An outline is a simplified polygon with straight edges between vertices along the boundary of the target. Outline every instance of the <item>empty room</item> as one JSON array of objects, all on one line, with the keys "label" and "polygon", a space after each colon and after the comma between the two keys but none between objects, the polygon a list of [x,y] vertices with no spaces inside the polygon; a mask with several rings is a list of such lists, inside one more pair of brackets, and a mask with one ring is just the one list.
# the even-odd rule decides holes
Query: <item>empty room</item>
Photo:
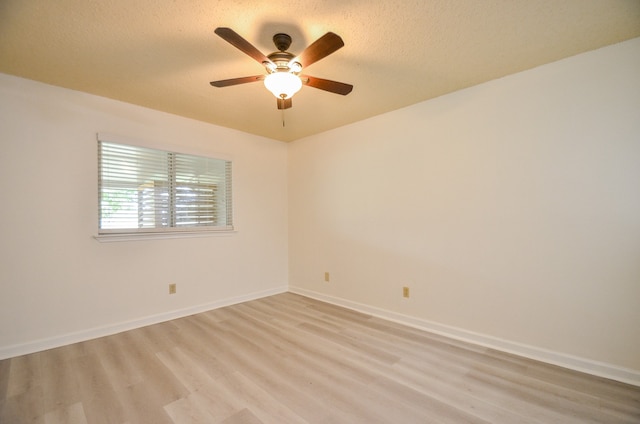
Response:
[{"label": "empty room", "polygon": [[640,423],[640,2],[636,0],[390,0],[386,1],[3,0],[0,7],[0,424],[368,423]]}]

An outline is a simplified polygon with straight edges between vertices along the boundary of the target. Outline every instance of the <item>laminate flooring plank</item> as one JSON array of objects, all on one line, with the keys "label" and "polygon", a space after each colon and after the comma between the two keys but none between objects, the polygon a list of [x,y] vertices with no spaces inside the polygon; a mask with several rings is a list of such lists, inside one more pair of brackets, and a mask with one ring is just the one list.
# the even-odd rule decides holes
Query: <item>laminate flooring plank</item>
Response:
[{"label": "laminate flooring plank", "polygon": [[57,348],[41,353],[42,384],[44,397],[44,406],[45,412],[53,411],[63,407],[68,407],[81,401],[81,394],[76,373],[76,354],[79,350],[68,347],[64,348]]},{"label": "laminate flooring plank", "polygon": [[199,314],[193,315],[188,318],[193,318],[197,319],[205,317],[209,321],[215,323],[213,324],[222,322],[227,321],[231,319],[230,315],[236,305],[224,307]]},{"label": "laminate flooring plank", "polygon": [[[0,412],[1,414],[2,403],[8,396],[8,391],[10,375],[11,361],[9,360],[0,360]],[[27,378],[26,380],[28,381],[31,379]]]},{"label": "laminate flooring plank", "polygon": [[264,390],[269,392],[280,402],[286,405],[298,415],[311,422],[341,422],[335,410],[314,394],[310,395],[302,389],[310,383],[301,377],[297,370],[283,365],[280,356],[274,360],[272,356],[266,356],[269,352],[232,332],[225,332],[223,341],[231,349],[225,359],[237,370]]},{"label": "laminate flooring plank", "polygon": [[272,309],[269,307],[265,308],[261,308],[259,302],[255,301],[250,301],[242,304],[234,305],[233,310],[243,312],[251,315],[255,319],[265,323],[271,323],[275,320],[276,316],[272,313]]},{"label": "laminate flooring plank", "polygon": [[255,302],[247,306],[254,310],[258,311],[265,315],[271,315],[271,319],[268,321],[276,322],[280,325],[284,327],[293,327],[301,323],[305,322],[305,318],[299,315],[292,313],[287,312],[284,307],[276,308],[267,304]]},{"label": "laminate flooring plank", "polygon": [[[176,416],[180,413],[186,413],[191,404],[196,414],[202,406],[206,406],[211,422],[215,422],[221,419],[235,414],[249,407],[260,409],[266,408],[266,417],[274,417],[278,423],[291,422],[303,422],[289,410],[256,386],[250,384],[236,372],[216,378],[212,378],[200,369],[197,363],[179,348],[175,348],[173,351],[158,353],[161,359],[192,393],[196,393],[200,395],[195,406],[190,403],[180,402],[173,406],[169,405],[165,408]],[[194,402],[192,398],[187,402]]]},{"label": "laminate flooring plank", "polygon": [[[329,305],[326,311],[320,311],[321,305],[310,304],[304,305],[296,305],[288,302],[275,308],[281,313],[294,317],[298,317],[305,322],[322,322],[333,325],[337,328],[342,328],[354,325],[366,325],[371,321],[372,317],[358,312],[351,311],[345,308],[334,307],[333,305]],[[353,319],[355,317],[358,319]]]},{"label": "laminate flooring plank", "polygon": [[196,362],[178,348],[157,354],[163,362],[174,374],[190,392],[190,395],[197,392],[200,396],[198,400],[200,404],[206,404],[210,416],[215,420],[219,420],[236,412],[243,406],[236,399],[229,396],[224,385],[201,370]]},{"label": "laminate flooring plank", "polygon": [[[584,423],[590,420],[597,422],[608,422],[612,420],[618,420],[632,422],[640,422],[640,416],[636,416],[638,408],[622,407],[622,404],[598,397],[591,387],[586,390],[577,389],[564,384],[558,385],[551,382],[536,378],[532,378],[526,373],[515,373],[507,369],[502,369],[498,367],[493,367],[484,371],[484,374],[498,380],[498,384],[517,385],[523,392],[532,393],[545,404],[553,404],[556,410],[564,410],[574,416],[583,416]],[[474,371],[480,371],[483,367],[476,367]]]},{"label": "laminate flooring plank", "polygon": [[220,424],[265,424],[261,420],[254,415],[250,410],[245,408],[220,422]]},{"label": "laminate flooring plank", "polygon": [[171,321],[144,327],[136,330],[145,342],[145,345],[154,352],[156,352],[170,349],[177,345],[180,341],[179,329],[174,322]]},{"label": "laminate flooring plank", "polygon": [[277,344],[283,356],[301,356],[307,358],[320,366],[329,368],[343,376],[349,376],[366,384],[373,382],[377,377],[369,371],[379,363],[357,351],[350,352],[338,344],[323,343],[323,339],[316,336],[297,327],[282,329],[275,323],[257,321],[247,316],[244,323],[240,322],[239,325],[244,325],[238,331],[248,334],[257,330],[255,340],[265,344]]},{"label": "laminate flooring plank", "polygon": [[[173,421],[164,408],[167,403],[165,393],[156,386],[155,381],[148,380],[128,387],[118,392],[118,396],[127,422],[131,424],[143,424],[147,423],[160,424],[173,424]],[[173,402],[175,398],[171,397],[168,402]]]},{"label": "laminate flooring plank", "polygon": [[[413,409],[419,412],[425,422],[435,421],[448,424],[466,423],[489,424],[494,422],[487,419],[483,414],[472,408],[466,409],[449,401],[448,399],[444,400],[437,397],[410,387],[407,385],[390,378],[381,378],[371,385],[370,387],[379,393],[381,397],[389,397],[392,402],[403,408]],[[370,398],[370,402],[377,402],[379,397]]]},{"label": "laminate flooring plank", "polygon": [[28,392],[34,388],[42,385],[42,378],[41,355],[37,353],[17,357],[2,361],[4,370],[3,375],[6,379],[2,384],[5,390],[4,396],[9,397]]},{"label": "laminate flooring plank", "polygon": [[[499,377],[492,373],[482,373],[474,371],[468,375],[472,378],[484,383],[494,391],[503,393],[506,396],[521,399],[525,399],[530,406],[542,410],[552,411],[554,415],[559,415],[560,417],[557,422],[564,423],[607,424],[614,421],[615,417],[611,415],[598,410],[597,406],[577,403],[566,398],[562,399],[552,392],[537,390],[529,385],[527,380],[507,379]],[[632,422],[619,418],[618,422]]]},{"label": "laminate flooring plank", "polygon": [[[90,364],[80,367],[80,371],[85,371],[82,380],[84,386],[83,393],[99,394],[96,396],[88,396],[83,399],[83,403],[90,412],[87,412],[89,422],[120,422],[140,423],[150,422],[171,424],[171,419],[162,408],[165,404],[180,398],[187,394],[170,372],[164,368],[155,355],[153,346],[149,346],[147,339],[142,331],[135,330],[108,337],[93,346],[95,353],[86,357]],[[94,346],[101,345],[101,349]]]},{"label": "laminate flooring plank", "polygon": [[199,390],[208,385],[213,378],[199,366],[197,360],[190,357],[178,346],[170,350],[160,352],[156,355],[165,366],[181,383],[189,392],[189,394]]},{"label": "laminate flooring plank", "polygon": [[[500,381],[516,383],[524,389],[534,393],[538,392],[552,395],[551,402],[555,402],[555,399],[562,399],[562,402],[558,402],[558,409],[562,404],[566,408],[571,408],[573,404],[579,404],[578,410],[584,413],[583,419],[585,423],[592,419],[596,422],[605,422],[610,418],[606,415],[612,415],[620,419],[629,419],[631,411],[617,411],[612,407],[610,413],[604,410],[603,403],[609,403],[587,391],[579,391],[567,385],[560,386],[534,378],[522,379],[522,374],[527,372],[532,365],[536,365],[535,361],[530,360],[513,362],[500,362],[497,358],[490,356],[469,355],[463,353],[453,356],[455,367],[467,366],[470,371],[480,370],[491,376],[500,376]],[[449,356],[439,355],[439,357],[452,358]]]},{"label": "laminate flooring plank", "polygon": [[413,381],[423,385],[431,379],[440,383],[452,385],[459,390],[463,390],[475,398],[504,409],[517,412],[521,415],[533,418],[545,423],[573,423],[577,422],[559,411],[554,410],[546,405],[541,405],[533,399],[523,396],[521,392],[517,392],[518,387],[514,385],[511,390],[506,390],[502,387],[495,387],[491,382],[479,377],[480,373],[473,375],[462,370],[457,373],[450,369],[441,369],[438,363],[433,363],[426,365],[422,363],[412,363],[407,361],[395,365],[396,369],[404,374],[419,377]]},{"label": "laminate flooring plank", "polygon": [[220,381],[231,396],[237,399],[245,405],[265,424],[305,424],[309,422],[304,419],[293,411],[285,404],[279,401],[268,391],[259,386],[239,372],[235,372],[221,377]]},{"label": "laminate flooring plank", "polygon": [[[574,397],[573,401],[583,404],[583,419],[587,421],[592,420],[598,422],[609,418],[600,413],[603,411],[598,410],[588,402],[592,398],[591,394],[578,393],[574,391],[568,390],[563,391],[556,388],[554,391],[556,395],[561,394],[566,397]],[[478,366],[483,366],[483,364],[489,364],[494,366],[493,370],[498,370],[502,364],[502,368],[509,368],[509,363],[493,355],[486,354],[481,356],[476,355],[480,360]],[[526,371],[534,361],[527,360],[523,361],[521,357],[519,360],[511,362],[513,368],[518,368],[522,371]],[[619,419],[626,419],[634,413],[626,414],[624,413],[613,413]],[[463,362],[465,356],[470,356],[464,349],[457,362]],[[540,383],[532,379],[529,384],[540,386]],[[359,330],[362,331],[363,327],[367,324],[360,324]],[[599,420],[594,418],[593,419],[592,415],[600,416]],[[571,403],[567,403],[566,408],[571,408]],[[549,390],[553,390],[553,386],[548,386]],[[344,333],[348,333],[351,329],[347,329]],[[495,354],[495,351],[490,352]]]},{"label": "laminate flooring plank", "polygon": [[224,321],[218,321],[212,317],[210,313],[203,313],[178,320],[175,322],[179,329],[181,338],[179,339],[178,346],[182,347],[186,344],[196,349],[206,350],[214,354],[222,351],[224,345],[215,342],[220,339],[216,332],[220,330],[219,324]]},{"label": "laminate flooring plank", "polygon": [[[78,400],[82,405],[84,409],[85,415],[89,424],[100,424],[121,423],[125,421],[125,415],[122,403],[110,381],[107,372],[102,365],[98,356],[94,354],[89,354],[75,362],[73,371],[77,376]],[[74,404],[68,404],[67,407]]]},{"label": "laminate flooring plank", "polygon": [[129,360],[140,372],[144,381],[149,381],[153,382],[154,393],[161,401],[164,404],[177,400],[188,395],[188,391],[179,381],[162,363],[155,354],[154,349],[148,346],[143,336],[135,331],[122,333],[125,342],[128,346]]},{"label": "laminate flooring plank", "polygon": [[[244,406],[239,404],[238,400],[230,396],[223,385],[217,380],[210,377],[203,373],[194,372],[198,365],[192,361],[182,352],[178,349],[171,352],[164,352],[161,354],[168,367],[184,382],[185,386],[193,388],[190,395],[186,398],[190,405],[197,404],[196,411],[204,408],[210,418],[211,422],[218,422],[235,413],[242,409]],[[181,407],[183,411],[186,411],[187,405],[183,404]],[[172,406],[166,406],[165,409],[170,410]]]},{"label": "laminate flooring plank", "polygon": [[[438,398],[451,403],[462,409],[471,410],[489,420],[500,422],[556,422],[547,420],[551,417],[542,415],[531,409],[528,404],[518,399],[514,401],[504,394],[497,394],[468,378],[464,370],[456,371],[440,367],[438,363],[425,364],[421,362],[402,361],[393,367],[401,379],[419,390],[429,393]],[[500,417],[508,418],[503,421],[498,421]]]},{"label": "laminate flooring plank", "polygon": [[483,424],[491,423],[472,411],[468,411],[424,393],[408,387],[404,384],[391,379],[381,379],[370,385],[370,389],[375,395],[363,397],[374,405],[380,403],[382,408],[380,415],[384,417],[383,422],[405,422],[404,411],[412,410],[419,418],[411,422],[436,422],[446,424],[468,423]]},{"label": "laminate flooring plank", "polygon": [[[412,379],[416,375],[411,372],[404,376],[398,372],[395,366],[391,368],[378,366],[371,366],[368,371],[370,374],[383,376],[386,380],[379,379],[380,383],[389,386],[388,380],[397,382],[394,392],[402,391],[404,387],[424,394],[441,402],[462,410],[490,422],[529,423],[534,421],[512,413],[496,406],[473,397],[468,392],[467,387],[460,385],[447,389],[446,380],[463,380],[467,369],[463,367],[457,367],[455,373],[444,372],[429,378],[418,378],[420,382],[426,384],[414,384]],[[407,355],[407,352],[395,352],[404,358],[409,357],[420,363],[431,364],[429,358],[422,355]],[[357,367],[359,364],[348,364],[347,367]],[[439,369],[444,365],[438,364]],[[445,366],[451,370],[452,366]],[[448,362],[449,357],[444,356]]]},{"label": "laminate flooring plank", "polygon": [[[506,416],[509,419],[503,422],[532,422],[531,420],[527,420],[522,417],[515,416],[512,414],[508,414],[507,411],[501,410],[493,411],[494,407],[486,404],[482,405],[483,402],[477,399],[463,399],[463,401],[458,401],[459,406],[465,405],[465,410],[472,411],[480,411],[484,410],[484,416],[493,421],[494,418]],[[457,373],[461,376],[467,371],[462,367],[457,367],[460,371]],[[445,396],[440,396],[439,399],[447,399],[454,392],[450,392]],[[440,379],[433,379],[439,387],[440,385]],[[394,378],[395,374],[393,373],[389,373],[389,378]],[[377,373],[384,368],[382,367],[376,367]],[[420,360],[425,358],[421,355],[419,355]],[[437,394],[437,392],[426,392],[432,394]],[[443,358],[449,358],[446,354]]]},{"label": "laminate flooring plank", "polygon": [[[317,397],[348,414],[360,407],[357,402],[349,400],[353,392],[344,391],[347,381],[341,376],[331,380],[331,372],[317,372],[318,363],[306,363],[290,354],[285,356],[281,353],[285,350],[280,346],[285,346],[278,337],[271,334],[264,335],[264,331],[257,330],[249,323],[244,323],[240,320],[234,320],[233,323],[229,322],[229,330],[236,334],[241,334],[247,343],[253,343],[257,346],[264,347],[263,351],[270,362],[269,366],[278,371],[279,375],[285,377],[300,390],[312,396]],[[333,390],[327,389],[334,386]]]},{"label": "laminate flooring plank", "polygon": [[90,341],[88,350],[99,359],[107,375],[112,386],[116,390],[142,382],[144,378],[134,361],[131,361],[131,355],[123,335],[118,334],[97,339]]},{"label": "laminate flooring plank", "polygon": [[10,360],[0,360],[0,422],[3,422],[4,411],[8,396],[8,390],[10,370]]},{"label": "laminate flooring plank", "polygon": [[396,362],[400,359],[397,355],[390,354],[380,349],[371,346],[365,343],[359,343],[353,339],[338,333],[332,332],[312,323],[303,323],[298,327],[313,334],[323,339],[327,342],[330,342],[338,344],[350,350],[364,352],[365,355],[381,363],[381,364],[390,365]]},{"label": "laminate flooring plank", "polygon": [[[393,335],[401,339],[419,343],[425,346],[432,345],[440,345],[446,348],[461,348],[466,351],[474,351],[485,355],[488,349],[484,347],[463,341],[453,339],[434,333],[430,333],[420,329],[375,317],[368,320],[352,321],[348,321],[351,328],[368,328],[387,335]],[[332,310],[339,307],[332,304]],[[330,316],[335,319],[339,319],[338,317]]]},{"label": "laminate flooring plank", "polygon": [[368,322],[373,318],[372,315],[338,306],[328,303],[319,302],[315,302],[309,305],[308,309],[311,310],[320,312],[330,316],[339,317],[350,322]]},{"label": "laminate flooring plank", "polygon": [[[521,371],[526,368],[525,367],[524,365],[517,365],[516,369],[517,368],[520,372]],[[490,363],[495,364],[496,362],[495,360],[490,358],[491,359],[487,362]]]},{"label": "laminate flooring plank", "polygon": [[410,346],[418,346],[422,349],[437,349],[440,351],[453,352],[461,352],[465,354],[471,354],[486,355],[489,349],[462,341],[452,339],[448,339],[443,336],[395,323],[390,321],[385,321],[374,317],[370,320],[351,323],[349,327],[356,331],[360,331],[386,339],[391,336],[396,341],[404,343]]},{"label": "laminate flooring plank", "polygon": [[41,387],[36,387],[28,391],[11,397],[6,399],[0,417],[0,423],[5,424],[21,424],[25,423],[34,424],[44,424],[44,395]]},{"label": "laminate flooring plank", "polygon": [[270,316],[270,320],[264,320],[264,322],[274,321],[280,323],[285,323],[291,326],[295,326],[305,322],[319,322],[323,324],[323,327],[330,327],[330,329],[337,331],[344,327],[340,324],[335,323],[323,316],[311,311],[305,306],[301,305],[297,308],[292,307],[287,304],[279,306],[275,308],[271,306],[257,302],[250,302],[242,306],[241,311],[251,312],[254,317],[258,311],[259,316]]},{"label": "laminate flooring plank", "polygon": [[[472,367],[478,364],[495,364],[495,361],[474,350],[470,351],[457,346],[444,346],[441,342],[432,343],[428,343],[417,341],[413,341],[387,333],[381,333],[377,330],[373,330],[360,328],[355,329],[349,328],[342,331],[341,334],[360,341],[376,346],[380,349],[386,351],[391,352],[400,357],[407,359],[429,361],[433,358],[444,358],[450,363],[458,369]],[[526,366],[517,366],[509,364],[515,372],[525,372]]]},{"label": "laminate flooring plank", "polygon": [[164,406],[164,409],[171,418],[174,424],[212,424],[218,421],[212,414],[216,412],[210,410],[209,400],[202,394],[198,392],[194,392],[186,397],[175,401]]},{"label": "laminate flooring plank", "polygon": [[[264,391],[276,394],[278,402],[284,401],[292,410],[297,409],[321,418],[326,412],[316,401],[307,398],[297,390],[281,380],[270,368],[263,363],[263,358],[259,350],[257,355],[248,355],[237,342],[235,337],[229,337],[229,333],[219,326],[225,321],[210,321],[210,314],[204,314],[188,321],[181,321],[179,325],[189,328],[199,328],[208,339],[208,345],[214,347],[216,359],[227,368],[224,370],[225,376],[231,372],[239,372],[248,377],[252,384]],[[296,420],[284,422],[299,422]]]},{"label": "laminate flooring plank", "polygon": [[[570,388],[591,394],[597,397],[603,402],[609,402],[615,404],[626,404],[640,409],[640,396],[638,393],[638,387],[600,377],[590,375],[567,369],[557,366],[535,361],[532,361],[526,372],[527,377],[545,381],[555,385]],[[497,355],[510,359],[513,355],[504,354],[498,351]]]},{"label": "laminate flooring plank", "polygon": [[598,398],[600,402],[615,404],[626,404],[631,405],[635,408],[640,408],[640,397],[638,393],[638,387],[608,379],[591,375],[511,354],[490,349],[487,354],[497,359],[503,363],[518,363],[526,366],[525,375],[529,379],[546,382],[555,386],[588,394]]},{"label": "laminate flooring plank", "polygon": [[44,422],[44,393],[42,385],[42,371],[40,357],[40,352],[13,358],[2,361],[2,372],[0,386],[4,387],[4,395],[0,401],[0,423],[19,423],[23,422],[34,423]]},{"label": "laminate flooring plank", "polygon": [[69,406],[53,411],[47,412],[44,416],[44,424],[88,424],[82,403],[76,403]]},{"label": "laminate flooring plank", "polygon": [[[296,360],[301,368],[317,369],[316,374],[321,374],[321,378],[334,377],[329,383],[336,387],[351,386],[351,390],[345,396],[350,399],[354,393],[371,393],[370,385],[379,377],[369,371],[380,365],[358,352],[350,352],[337,345],[325,343],[320,338],[296,328],[279,329],[276,327],[270,330],[255,322],[250,322],[250,327],[254,328],[258,333],[250,337],[259,344],[267,345],[273,341],[283,345],[290,352],[286,357]],[[239,332],[251,334],[251,328],[238,328]],[[260,340],[261,334],[268,338],[267,340]],[[430,422],[427,418],[422,422]],[[312,376],[309,381],[314,381]],[[262,324],[267,326],[272,324]],[[314,391],[317,386],[313,386]]]},{"label": "laminate flooring plank", "polygon": [[[369,380],[364,381],[357,375],[344,368],[339,368],[326,362],[322,363],[317,356],[311,357],[302,353],[297,353],[282,359],[285,366],[296,370],[312,386],[312,393],[317,396],[322,396],[325,401],[348,414],[352,414],[367,422],[394,422],[415,423],[434,422],[486,422],[482,420],[423,396],[423,404],[429,404],[430,408],[421,407],[417,408],[410,407],[397,396],[393,396],[387,391],[378,389]],[[234,331],[244,335],[260,345],[266,345],[274,338],[280,338],[275,334],[256,328],[256,323],[250,323],[244,326],[240,325]],[[429,415],[435,415],[438,410],[436,418],[430,420]],[[442,412],[448,409],[447,414]],[[301,350],[299,345],[297,351]],[[446,415],[446,420],[442,421]]]},{"label": "laminate flooring plank", "polygon": [[216,378],[229,372],[233,372],[227,365],[221,361],[221,351],[211,337],[212,331],[207,331],[192,320],[181,320],[179,324],[182,339],[178,345],[178,347],[196,362],[201,370],[211,377]]}]

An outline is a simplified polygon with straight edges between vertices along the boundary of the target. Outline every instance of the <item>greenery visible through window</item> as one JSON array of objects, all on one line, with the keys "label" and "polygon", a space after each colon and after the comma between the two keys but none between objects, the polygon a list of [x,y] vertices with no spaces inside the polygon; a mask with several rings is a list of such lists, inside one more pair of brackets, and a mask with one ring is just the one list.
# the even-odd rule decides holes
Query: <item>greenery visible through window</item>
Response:
[{"label": "greenery visible through window", "polygon": [[232,230],[231,177],[231,162],[226,160],[195,156],[99,140],[99,234],[121,233],[221,230]]}]

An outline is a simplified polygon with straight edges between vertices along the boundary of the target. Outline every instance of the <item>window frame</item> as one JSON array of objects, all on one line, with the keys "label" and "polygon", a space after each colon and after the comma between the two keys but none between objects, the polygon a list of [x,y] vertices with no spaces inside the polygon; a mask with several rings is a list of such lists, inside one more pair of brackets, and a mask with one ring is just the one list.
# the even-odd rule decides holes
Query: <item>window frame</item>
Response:
[{"label": "window frame", "polygon": [[[145,143],[103,133],[97,133],[97,152],[98,177],[97,186],[98,191],[97,220],[97,234],[93,237],[100,242],[137,240],[153,238],[170,238],[201,237],[219,235],[227,235],[236,232],[234,225],[233,190],[233,161],[229,158],[222,155],[197,154],[158,147],[156,143]],[[224,190],[225,202],[223,212],[225,225],[192,225],[176,226],[176,193],[170,195],[174,201],[170,202],[170,226],[165,227],[129,228],[101,228],[103,187],[101,172],[102,168],[101,147],[102,142],[128,146],[134,148],[149,149],[157,152],[166,153],[172,157],[192,157],[224,161]],[[167,174],[169,179],[165,180],[159,179],[152,182],[169,186],[197,186],[202,184],[196,181],[191,184],[177,181],[175,174],[168,165]],[[216,207],[221,206],[216,201]],[[209,183],[210,188],[215,187]]]}]

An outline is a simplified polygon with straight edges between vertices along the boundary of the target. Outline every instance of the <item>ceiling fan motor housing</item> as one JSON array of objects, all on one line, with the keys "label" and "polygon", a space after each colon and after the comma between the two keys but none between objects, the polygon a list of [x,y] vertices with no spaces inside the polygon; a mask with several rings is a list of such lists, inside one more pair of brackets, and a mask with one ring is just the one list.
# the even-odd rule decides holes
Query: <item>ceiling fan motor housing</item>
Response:
[{"label": "ceiling fan motor housing", "polygon": [[[282,33],[278,33],[273,36],[273,41],[276,47],[279,51],[274,52],[267,56],[271,63],[264,64],[269,72],[285,72],[298,73],[302,70],[302,66],[298,63],[292,61],[295,57],[293,54],[287,51],[291,44],[292,40],[288,34]],[[275,63],[275,69],[273,66]]]},{"label": "ceiling fan motor housing", "polygon": [[[267,56],[270,61],[273,62],[265,65],[270,72],[280,72],[284,71],[289,72],[298,72],[301,70],[301,66],[296,62],[291,62],[295,57],[294,55],[288,52],[274,52]],[[274,69],[272,64],[276,65],[276,69]]]}]

